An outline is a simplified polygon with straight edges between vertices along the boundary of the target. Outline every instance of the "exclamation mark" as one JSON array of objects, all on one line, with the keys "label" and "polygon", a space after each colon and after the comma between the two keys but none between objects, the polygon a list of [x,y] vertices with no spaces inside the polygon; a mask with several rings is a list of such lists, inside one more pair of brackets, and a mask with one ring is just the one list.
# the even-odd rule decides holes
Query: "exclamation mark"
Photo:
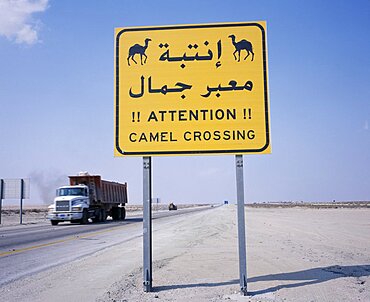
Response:
[{"label": "exclamation mark", "polygon": [[[140,112],[137,112],[137,115],[136,112],[132,112],[132,122],[140,122]],[[137,116],[137,121],[136,119]]]},{"label": "exclamation mark", "polygon": [[[248,108],[248,119],[251,119],[252,117],[252,112],[251,108]],[[247,109],[244,108],[243,111],[244,119],[247,119]]]}]

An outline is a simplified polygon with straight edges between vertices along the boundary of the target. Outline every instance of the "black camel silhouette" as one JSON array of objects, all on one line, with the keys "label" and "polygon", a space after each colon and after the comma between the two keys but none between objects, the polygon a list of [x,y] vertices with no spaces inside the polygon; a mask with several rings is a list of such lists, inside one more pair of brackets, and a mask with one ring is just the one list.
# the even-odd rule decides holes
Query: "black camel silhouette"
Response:
[{"label": "black camel silhouette", "polygon": [[234,44],[235,50],[233,54],[236,61],[237,60],[236,56],[236,52],[238,52],[238,63],[240,60],[240,54],[243,49],[247,51],[247,56],[243,59],[245,60],[252,52],[252,57],[251,61],[253,61],[254,57],[253,47],[251,43],[251,42],[248,41],[244,39],[238,42],[235,41],[235,35],[230,35],[229,38],[231,38],[232,42],[233,46]]},{"label": "black camel silhouette", "polygon": [[130,65],[129,59],[131,58],[137,65],[137,63],[134,58],[135,54],[140,54],[141,64],[142,66],[143,64],[142,57],[145,56],[144,64],[145,62],[146,64],[147,56],[145,53],[146,50],[151,39],[147,38],[146,40],[145,38],[145,44],[144,46],[137,44],[134,45],[130,47],[129,52],[128,58],[127,59],[129,67]]}]

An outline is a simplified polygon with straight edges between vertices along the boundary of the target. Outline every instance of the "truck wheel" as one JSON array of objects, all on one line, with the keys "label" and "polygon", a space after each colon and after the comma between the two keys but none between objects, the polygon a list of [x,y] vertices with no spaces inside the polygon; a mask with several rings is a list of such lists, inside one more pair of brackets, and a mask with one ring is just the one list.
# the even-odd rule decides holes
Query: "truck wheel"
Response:
[{"label": "truck wheel", "polygon": [[88,220],[88,214],[86,209],[83,210],[83,215],[81,220],[80,223],[83,224],[87,224]]},{"label": "truck wheel", "polygon": [[120,208],[120,213],[121,211],[120,215],[121,214],[120,216],[121,220],[125,220],[126,216],[126,212],[125,208]]},{"label": "truck wheel", "polygon": [[105,209],[101,209],[102,216],[102,220],[100,221],[105,222],[107,217]]},{"label": "truck wheel", "polygon": [[51,225],[55,226],[58,225],[59,221],[53,220],[51,220]]},{"label": "truck wheel", "polygon": [[95,217],[93,218],[92,219],[94,223],[99,222],[103,221],[102,220],[102,210],[100,209],[96,209],[95,213]]},{"label": "truck wheel", "polygon": [[115,221],[120,220],[120,211],[118,207],[113,207],[111,211],[112,211],[112,219]]},{"label": "truck wheel", "polygon": [[103,221],[103,209],[99,209],[98,216],[98,220],[96,221],[101,222]]}]

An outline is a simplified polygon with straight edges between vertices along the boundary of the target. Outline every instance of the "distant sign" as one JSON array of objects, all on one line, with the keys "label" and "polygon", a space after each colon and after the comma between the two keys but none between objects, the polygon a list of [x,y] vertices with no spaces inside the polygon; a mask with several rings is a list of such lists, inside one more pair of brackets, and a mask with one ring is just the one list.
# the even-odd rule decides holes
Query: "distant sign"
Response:
[{"label": "distant sign", "polygon": [[30,180],[28,179],[0,179],[0,199],[29,199],[30,197]]},{"label": "distant sign", "polygon": [[159,155],[271,153],[269,123],[269,102],[268,95],[266,29],[265,22],[251,22],[249,23],[234,23],[125,28],[117,28],[115,34],[115,156],[127,155],[146,156]]}]

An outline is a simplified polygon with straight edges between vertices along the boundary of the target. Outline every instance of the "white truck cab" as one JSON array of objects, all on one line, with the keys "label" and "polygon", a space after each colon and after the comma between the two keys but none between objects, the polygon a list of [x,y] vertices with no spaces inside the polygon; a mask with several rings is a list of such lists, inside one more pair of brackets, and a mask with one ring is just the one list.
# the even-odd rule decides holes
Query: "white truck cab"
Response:
[{"label": "white truck cab", "polygon": [[53,204],[48,207],[48,219],[50,219],[52,225],[57,225],[61,221],[70,221],[75,222],[79,221],[83,219],[83,215],[84,209],[88,210],[90,205],[89,194],[89,188],[85,185],[76,185],[74,186],[65,186],[61,187],[56,190],[56,197]]}]

